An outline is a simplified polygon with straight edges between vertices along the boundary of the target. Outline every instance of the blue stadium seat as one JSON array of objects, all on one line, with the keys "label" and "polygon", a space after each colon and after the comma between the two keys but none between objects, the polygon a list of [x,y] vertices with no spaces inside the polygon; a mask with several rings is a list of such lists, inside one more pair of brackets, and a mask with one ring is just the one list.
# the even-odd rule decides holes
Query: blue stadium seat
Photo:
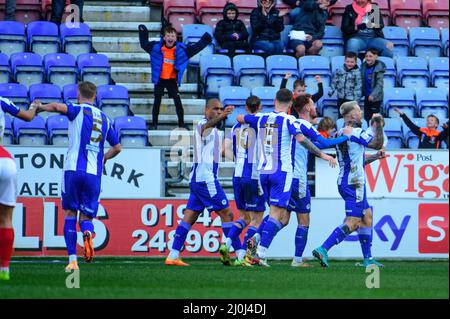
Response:
[{"label": "blue stadium seat", "polygon": [[119,137],[119,140],[122,146],[127,147],[144,147],[148,145],[148,131],[146,125],[145,119],[137,116],[123,116],[115,118],[114,125],[115,129]]},{"label": "blue stadium seat", "polygon": [[111,75],[111,70],[107,56],[102,54],[81,54],[77,56],[77,61],[79,76],[81,81],[88,81],[94,83],[98,86],[101,85],[105,85],[110,83]]},{"label": "blue stadium seat", "polygon": [[[402,129],[404,141],[404,145],[411,149],[416,149],[418,148],[419,140],[417,136],[413,133],[411,131],[405,123],[402,124]],[[426,119],[424,118],[410,118],[413,123],[419,127],[426,127]]]},{"label": "blue stadium seat", "polygon": [[27,36],[28,46],[30,51],[43,56],[47,54],[59,52],[60,44],[59,32],[58,27],[55,23],[46,21],[35,21],[28,24],[27,29]]},{"label": "blue stadium seat", "polygon": [[129,113],[130,102],[127,88],[123,86],[119,85],[103,85],[97,87],[97,105],[106,115],[112,119],[122,116],[127,116]]},{"label": "blue stadium seat", "polygon": [[63,115],[52,115],[47,118],[46,124],[47,130],[48,142],[50,145],[61,146],[68,146],[69,142],[68,131],[69,121],[67,117]]},{"label": "blue stadium seat", "polygon": [[384,87],[387,88],[395,87],[396,85],[396,71],[394,59],[388,57],[382,56],[381,55],[378,59],[386,64],[386,71],[384,77]]},{"label": "blue stadium seat", "polygon": [[318,56],[304,56],[299,58],[298,62],[299,64],[299,69],[301,78],[305,81],[305,84],[309,87],[313,88],[316,92],[318,89],[316,80],[313,78],[317,75],[320,75],[324,86],[328,87],[331,83],[330,61],[328,57]]},{"label": "blue stadium seat", "polygon": [[21,84],[15,83],[3,83],[5,84],[0,84],[0,96],[3,97],[7,98],[14,102],[16,106],[22,109],[27,110],[29,106],[29,99],[28,94],[27,87]]},{"label": "blue stadium seat", "polygon": [[400,85],[406,88],[414,88],[429,87],[429,77],[428,64],[426,59],[419,57],[398,57],[396,62],[397,64],[397,78]]},{"label": "blue stadium seat", "polygon": [[77,76],[78,78],[76,63],[75,59],[72,55],[68,54],[60,53],[54,53],[52,54],[47,54],[44,58],[44,62],[45,70],[47,81],[53,84],[58,85],[61,89],[66,85],[73,84],[77,83]]},{"label": "blue stadium seat", "polygon": [[441,30],[441,44],[445,56],[449,57],[449,28],[445,28]]},{"label": "blue stadium seat", "polygon": [[1,52],[9,57],[14,53],[26,51],[26,46],[25,27],[23,23],[12,21],[0,21],[0,52]]},{"label": "blue stadium seat", "polygon": [[323,117],[325,117],[326,116],[332,118],[334,122],[338,119],[339,115],[339,111],[337,105],[337,92],[335,91],[333,95],[329,98],[328,93],[329,88],[328,87],[324,87],[324,94],[322,98],[318,100],[316,104],[318,113]]},{"label": "blue stadium seat", "polygon": [[[335,72],[339,69],[343,68],[345,59],[345,56],[333,56],[335,57],[331,57],[331,72],[334,77]],[[358,57],[357,59],[357,63],[358,67],[361,67],[362,63],[362,62]]]},{"label": "blue stadium seat", "polygon": [[405,28],[394,26],[384,26],[383,31],[385,38],[394,44],[393,52],[395,56],[399,57],[400,56],[409,56],[409,42],[407,32]]},{"label": "blue stadium seat", "polygon": [[8,83],[11,75],[11,72],[9,62],[9,57],[6,55],[2,53],[0,53],[0,83]]},{"label": "blue stadium seat", "polygon": [[8,115],[4,117],[5,121],[5,125],[3,135],[3,141],[2,145],[6,146],[8,145],[12,145],[14,142],[14,134],[12,128],[12,122],[10,116],[9,117]]},{"label": "blue stadium seat", "polygon": [[431,79],[431,85],[435,87],[444,88],[448,90],[449,84],[449,58],[443,57],[435,57],[429,59],[429,67]]},{"label": "blue stadium seat", "polygon": [[385,118],[385,121],[384,132],[388,139],[388,142],[386,146],[386,149],[398,149],[403,147],[403,137],[402,124],[402,120],[398,118]]},{"label": "blue stadium seat", "polygon": [[231,86],[234,81],[234,72],[231,65],[231,61],[229,57],[225,55],[217,54],[211,55],[205,55],[200,58],[200,72],[202,80],[204,84],[204,92],[205,96],[210,97],[217,97],[219,93],[219,88],[226,86]]},{"label": "blue stadium seat", "polygon": [[325,27],[325,31],[324,35],[322,39],[323,46],[320,52],[320,55],[330,57],[337,56],[341,56],[345,54],[344,49],[344,42],[343,38],[342,33],[339,27],[326,25]]},{"label": "blue stadium seat", "polygon": [[189,61],[189,65],[196,66],[200,65],[200,60],[201,56],[205,55],[209,55],[213,54],[215,49],[216,41],[213,35],[213,31],[211,27],[207,25],[199,24],[188,24],[183,27],[182,31],[182,35],[183,43],[188,44],[198,42],[205,32],[209,33],[213,39],[213,42],[206,47],[196,55],[192,57]]},{"label": "blue stadium seat", "polygon": [[384,113],[387,117],[391,117],[395,118],[400,116],[393,109],[397,108],[404,112],[409,118],[415,117],[416,111],[416,107],[415,94],[413,89],[409,88],[393,88],[384,91],[384,102],[383,100],[384,108]]},{"label": "blue stadium seat", "polygon": [[265,60],[261,56],[253,55],[238,55],[233,58],[233,65],[236,85],[242,86],[251,89],[255,87],[264,86],[266,83],[266,73]]},{"label": "blue stadium seat", "polygon": [[70,54],[76,57],[80,54],[87,53],[91,53],[92,49],[92,38],[90,29],[88,25],[84,23],[80,23],[77,27],[72,28],[65,24],[60,24],[61,46],[62,51],[66,53]]},{"label": "blue stadium seat", "polygon": [[232,114],[228,116],[225,122],[225,127],[231,127],[236,124],[236,117],[240,114],[245,114],[245,106],[246,100],[251,94],[250,89],[244,87],[232,86],[225,87],[221,87],[219,90],[219,99],[225,108],[228,105],[234,105],[235,109]]},{"label": "blue stadium seat", "polygon": [[294,57],[285,55],[273,55],[266,58],[266,67],[268,78],[269,84],[276,87],[279,87],[283,78],[284,78],[285,74],[289,72],[292,73],[292,77],[288,80],[287,87],[292,87],[295,80],[299,78],[298,66],[297,61]]},{"label": "blue stadium seat", "polygon": [[47,132],[44,118],[40,116],[36,116],[33,120],[29,122],[24,121],[18,118],[14,118],[13,122],[13,126],[16,144],[19,144],[25,146],[41,146],[47,144]]},{"label": "blue stadium seat", "polygon": [[283,30],[280,34],[280,38],[283,43],[285,50],[284,48],[284,53],[291,54],[293,54],[295,51],[288,46],[290,40],[289,35],[293,27],[293,25],[285,25],[284,29]]},{"label": "blue stadium seat", "polygon": [[63,99],[64,103],[78,103],[77,96],[78,84],[68,84],[70,85],[65,85],[63,88]]},{"label": "blue stadium seat", "polygon": [[438,30],[433,28],[425,27],[414,27],[409,30],[409,34],[411,53],[416,56],[421,57],[428,59],[432,57],[439,57],[441,52],[441,45],[440,36]]},{"label": "blue stadium seat", "polygon": [[42,83],[44,82],[44,72],[43,68],[42,59],[40,55],[28,52],[23,53],[16,53],[12,54],[10,59],[11,63],[11,68],[13,76],[14,81],[24,85],[28,88],[33,84]]},{"label": "blue stadium seat", "polygon": [[432,114],[436,115],[439,118],[448,118],[448,105],[447,96],[446,92],[439,88],[421,88],[416,90],[416,98],[418,113],[418,115],[425,118],[427,115]]},{"label": "blue stadium seat", "polygon": [[274,111],[274,102],[278,88],[274,87],[266,86],[265,87],[261,87],[253,88],[251,92],[251,95],[256,96],[261,100],[262,107],[263,107],[262,111],[263,113],[267,112],[271,112]]},{"label": "blue stadium seat", "polygon": [[[61,89],[56,85],[52,84],[48,84],[35,84],[30,86],[29,91],[29,96],[31,102],[37,99],[39,99],[43,104],[55,102],[58,103],[62,103],[62,94]],[[52,113],[47,112],[38,113],[44,118],[47,118]]]}]

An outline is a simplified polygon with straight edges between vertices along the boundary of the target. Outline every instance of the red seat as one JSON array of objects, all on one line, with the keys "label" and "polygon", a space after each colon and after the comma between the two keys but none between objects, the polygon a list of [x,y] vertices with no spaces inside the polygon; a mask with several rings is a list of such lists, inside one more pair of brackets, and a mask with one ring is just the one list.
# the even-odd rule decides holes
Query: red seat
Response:
[{"label": "red seat", "polygon": [[[40,0],[16,0],[16,8],[15,15],[16,21],[26,24],[33,21],[37,21],[42,19],[42,15],[41,2]],[[0,0],[0,4],[2,8],[0,12],[0,20],[4,20],[4,12],[6,0]]]},{"label": "red seat", "polygon": [[342,23],[342,17],[344,12],[347,5],[352,4],[353,0],[339,0],[333,5],[328,8],[329,13],[329,17],[334,25],[340,28]]},{"label": "red seat", "polygon": [[390,3],[391,16],[393,24],[402,27],[409,29],[413,27],[420,27],[422,21],[421,0],[391,0]]},{"label": "red seat", "polygon": [[195,24],[195,17],[196,13],[194,0],[164,0],[164,15],[166,18],[179,33],[181,33],[183,26],[189,24]]},{"label": "red seat", "polygon": [[164,0],[148,0],[148,2],[150,5],[161,6],[164,4]]},{"label": "red seat", "polygon": [[[52,9],[52,0],[42,0],[42,12],[43,18],[47,21],[49,21],[51,19]],[[64,13],[62,19],[62,21],[65,21],[66,16],[67,18],[67,13]],[[70,0],[66,0],[65,6],[66,4],[66,6],[71,4]]]},{"label": "red seat", "polygon": [[243,21],[246,26],[249,27],[250,25],[250,17],[251,13],[257,6],[257,1],[253,0],[229,0],[230,3],[233,3],[238,7],[239,11],[239,19]]},{"label": "red seat", "polygon": [[207,0],[196,0],[196,11],[200,21],[202,23],[210,26],[214,29],[219,21],[223,19],[223,7],[227,4],[227,0],[213,0],[215,1]]},{"label": "red seat", "polygon": [[448,14],[449,10],[449,2],[440,0],[422,0],[422,9],[424,21],[426,21],[426,24],[431,27],[441,29],[448,28],[449,24],[449,18]]}]

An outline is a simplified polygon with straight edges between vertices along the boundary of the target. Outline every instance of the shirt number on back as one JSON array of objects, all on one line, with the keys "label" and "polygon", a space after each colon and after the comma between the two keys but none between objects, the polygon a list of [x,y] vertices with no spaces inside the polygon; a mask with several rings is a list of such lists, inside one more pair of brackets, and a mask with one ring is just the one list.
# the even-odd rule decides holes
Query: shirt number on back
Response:
[{"label": "shirt number on back", "polygon": [[98,143],[102,141],[103,137],[102,130],[102,120],[100,119],[95,119],[94,117],[93,123],[93,127],[91,136],[90,140],[94,143]]}]

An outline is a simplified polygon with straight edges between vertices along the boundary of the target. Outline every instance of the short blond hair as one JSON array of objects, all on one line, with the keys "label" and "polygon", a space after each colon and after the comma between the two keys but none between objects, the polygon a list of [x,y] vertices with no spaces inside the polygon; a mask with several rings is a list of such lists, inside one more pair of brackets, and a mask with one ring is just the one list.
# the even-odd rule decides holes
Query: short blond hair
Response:
[{"label": "short blond hair", "polygon": [[340,112],[341,116],[345,117],[348,114],[354,110],[361,110],[358,103],[355,101],[350,101],[342,104],[340,108]]}]

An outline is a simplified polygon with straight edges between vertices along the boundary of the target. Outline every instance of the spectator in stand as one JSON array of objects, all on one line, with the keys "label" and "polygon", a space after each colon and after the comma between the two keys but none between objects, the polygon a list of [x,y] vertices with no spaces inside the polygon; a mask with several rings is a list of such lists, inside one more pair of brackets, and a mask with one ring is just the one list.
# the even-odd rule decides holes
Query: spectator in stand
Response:
[{"label": "spectator in stand", "polygon": [[325,138],[331,138],[331,137],[336,129],[336,123],[329,117],[323,117],[318,125],[318,132]]},{"label": "spectator in stand", "polygon": [[4,20],[7,21],[15,21],[15,20],[16,0],[6,0],[5,11],[5,16]]},{"label": "spectator in stand", "polygon": [[280,33],[284,30],[283,18],[279,15],[279,11],[275,7],[274,0],[262,0],[258,2],[258,7],[251,12],[251,25],[253,33],[252,39],[253,45],[253,49],[258,50],[263,50],[267,55],[282,54],[284,50],[284,45],[281,39]]},{"label": "spectator in stand", "polygon": [[436,116],[431,114],[427,116],[427,128],[421,128],[416,125],[409,119],[407,115],[402,112],[397,108],[395,110],[400,116],[411,131],[413,133],[418,136],[419,140],[418,149],[440,149],[442,141],[448,140],[448,122],[442,125],[443,130],[441,131],[437,130],[439,126],[439,120]]},{"label": "spectator in stand", "polygon": [[[301,95],[305,95],[307,86],[303,80],[296,80],[293,85],[293,101],[299,96]],[[317,93],[311,96],[311,98],[315,104],[323,95],[323,83],[322,83],[320,75],[316,75],[315,78],[317,82],[318,88],[319,89]],[[292,75],[291,73],[286,73],[286,74],[280,85],[280,89],[282,89],[286,88],[287,83],[289,79]],[[295,109],[292,105],[288,112],[289,115],[292,115],[298,118],[298,114]]]},{"label": "spectator in stand", "polygon": [[[50,21],[55,23],[59,25],[62,21],[62,19],[65,9],[65,5],[66,1],[64,0],[53,0],[52,3],[52,14],[51,19]],[[79,10],[79,19],[75,19],[74,23],[75,22],[83,22],[83,12],[84,0],[71,0],[71,5],[75,5],[78,6]]]},{"label": "spectator in stand", "polygon": [[[291,24],[294,24],[298,15],[300,14],[301,10],[300,6],[301,2],[303,2],[306,0],[283,0],[284,3],[290,6],[291,6],[292,10],[289,13]],[[330,6],[334,5],[337,1],[338,0],[330,0],[329,2],[329,6]],[[327,14],[327,19],[328,17],[328,12]]]},{"label": "spectator in stand", "polygon": [[[338,70],[333,78],[328,94],[331,98],[335,91],[337,92],[337,106],[340,110],[340,106],[345,102],[352,101],[359,101],[362,95],[362,78],[360,69],[358,68],[357,59],[357,55],[353,52],[348,52],[345,56],[344,64],[342,68]],[[341,117],[340,113],[338,117]]]},{"label": "spectator in stand", "polygon": [[140,24],[138,28],[139,30],[139,39],[141,48],[150,54],[150,60],[152,75],[152,81],[155,85],[154,90],[154,100],[152,114],[152,129],[157,130],[159,111],[163,94],[166,88],[169,95],[174,101],[178,120],[178,124],[180,128],[188,128],[184,122],[184,112],[178,88],[181,83],[183,75],[187,67],[189,59],[201,51],[212,42],[212,38],[210,34],[206,32],[198,42],[190,45],[186,45],[177,41],[177,30],[170,26],[164,28],[163,35],[159,41],[149,41],[149,32],[145,25]]},{"label": "spectator in stand", "polygon": [[[295,51],[295,56],[298,58],[307,54],[310,55],[317,55],[323,46],[321,40],[324,34],[326,21],[328,16],[327,11],[329,4],[329,0],[305,0],[301,2],[299,7],[301,10],[294,23],[290,36],[289,47]],[[301,30],[304,33],[298,34]]]},{"label": "spectator in stand", "polygon": [[372,118],[372,115],[376,113],[381,113],[381,107],[384,96],[384,75],[386,70],[386,66],[383,61],[378,60],[378,50],[369,47],[365,55],[365,60],[361,68],[361,74],[363,82],[362,89],[362,96],[364,96],[364,118],[369,123]]},{"label": "spectator in stand", "polygon": [[214,36],[222,49],[227,49],[230,57],[234,56],[236,50],[243,50],[247,53],[251,53],[251,49],[248,40],[249,35],[247,29],[245,25],[242,21],[238,19],[239,13],[238,9],[234,3],[229,3],[224,6],[223,15],[224,19],[218,22],[216,28],[214,32]]},{"label": "spectator in stand", "polygon": [[344,38],[346,41],[346,51],[358,54],[360,51],[364,51],[368,48],[374,48],[381,53],[382,56],[393,57],[393,43],[385,39],[383,32],[384,25],[380,10],[376,4],[372,4],[371,0],[354,0],[354,2],[346,7],[343,16],[341,28]]}]

